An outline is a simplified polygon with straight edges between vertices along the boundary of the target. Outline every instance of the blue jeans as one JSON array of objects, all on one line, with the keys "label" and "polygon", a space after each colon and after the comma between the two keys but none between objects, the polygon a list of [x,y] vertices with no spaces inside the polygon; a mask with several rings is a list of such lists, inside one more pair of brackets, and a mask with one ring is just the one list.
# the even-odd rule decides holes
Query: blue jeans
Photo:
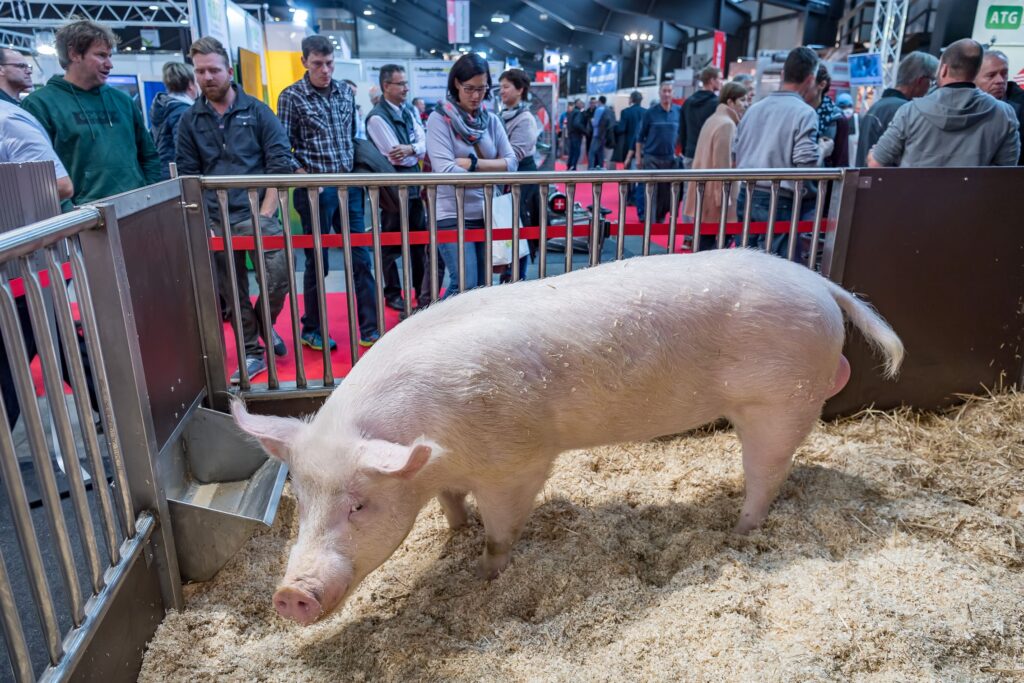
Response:
[{"label": "blue jeans", "polygon": [[[775,234],[773,238],[771,252],[784,257],[788,253],[789,241],[789,223],[793,214],[793,196],[785,196],[780,191],[776,211]],[[752,194],[751,209],[751,222],[765,222],[769,221],[771,195],[769,190],[755,189]],[[800,206],[799,220],[810,220],[814,218],[816,195],[812,194],[803,197]],[[739,190],[737,201],[737,214],[740,221],[744,220],[746,208],[746,186]],[[794,258],[799,261],[806,260],[807,253],[799,238]],[[759,235],[751,242],[751,246],[764,248],[764,235]],[[785,234],[779,234],[784,228]]]},{"label": "blue jeans", "polygon": [[575,170],[581,154],[582,140],[579,136],[570,136],[569,141],[569,147],[567,163],[567,170]]},{"label": "blue jeans", "polygon": [[[484,285],[488,276],[485,258],[485,242],[465,243],[465,286],[467,291],[476,287]],[[459,250],[457,242],[438,243],[438,247],[449,275],[443,299],[459,294],[459,265],[458,258]],[[456,219],[443,219],[438,222],[438,230],[457,230],[457,225]],[[465,229],[482,229],[484,224],[482,219],[465,221]]]},{"label": "blue jeans", "polygon": [[[352,247],[352,261],[360,336],[365,339],[377,331],[376,298],[374,277],[372,271],[372,259],[369,247]],[[305,313],[302,319],[302,333],[322,332],[318,301],[319,285],[317,281],[315,265],[315,249],[305,249],[305,269],[303,279],[303,290]],[[339,195],[336,188],[326,187],[319,195],[319,214],[321,234],[341,233],[341,219]],[[348,203],[351,233],[366,233],[364,221],[363,188],[350,187]],[[294,204],[302,222],[304,234],[312,234],[311,212],[308,198],[305,190],[297,190],[294,195]],[[323,249],[324,278],[330,271],[327,247]]]},{"label": "blue jeans", "polygon": [[592,139],[591,147],[588,150],[588,165],[591,170],[599,168],[603,168],[604,162],[604,144],[595,135]]}]

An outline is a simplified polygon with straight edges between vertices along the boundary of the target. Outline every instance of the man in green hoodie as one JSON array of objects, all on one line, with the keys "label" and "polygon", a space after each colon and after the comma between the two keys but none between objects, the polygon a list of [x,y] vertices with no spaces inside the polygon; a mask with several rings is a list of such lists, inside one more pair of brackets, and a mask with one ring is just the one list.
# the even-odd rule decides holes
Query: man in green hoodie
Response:
[{"label": "man in green hoodie", "polygon": [[39,120],[51,139],[57,154],[67,169],[75,187],[72,203],[80,205],[157,182],[161,179],[160,159],[144,123],[141,111],[129,96],[106,85],[112,67],[111,54],[116,38],[109,28],[88,20],[79,20],[66,25],[56,33],[56,46],[59,62],[66,75],[51,77],[46,86],[27,96],[22,106]]}]

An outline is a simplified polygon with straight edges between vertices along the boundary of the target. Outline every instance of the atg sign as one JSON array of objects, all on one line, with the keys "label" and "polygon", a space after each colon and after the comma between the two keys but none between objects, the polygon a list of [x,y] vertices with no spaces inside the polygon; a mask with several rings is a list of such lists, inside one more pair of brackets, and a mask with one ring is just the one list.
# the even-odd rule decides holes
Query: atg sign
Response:
[{"label": "atg sign", "polygon": [[984,15],[985,19],[985,28],[999,30],[1015,30],[1021,28],[1021,18],[1024,13],[1024,9],[1020,6],[1006,5],[993,5],[986,10]]},{"label": "atg sign", "polygon": [[1018,0],[980,0],[978,5],[973,34],[973,38],[985,44],[994,43],[998,49],[1010,45],[1024,45],[1024,1]]}]

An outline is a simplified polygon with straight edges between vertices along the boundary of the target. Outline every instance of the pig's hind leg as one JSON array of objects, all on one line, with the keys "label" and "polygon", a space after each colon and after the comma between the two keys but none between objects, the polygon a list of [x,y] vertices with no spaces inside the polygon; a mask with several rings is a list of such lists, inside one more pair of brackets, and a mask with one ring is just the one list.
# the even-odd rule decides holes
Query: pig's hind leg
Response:
[{"label": "pig's hind leg", "polygon": [[467,493],[444,490],[437,495],[437,497],[450,528],[450,529],[455,530],[465,527],[468,523],[468,516],[465,499]]},{"label": "pig's hind leg", "polygon": [[517,477],[518,481],[511,485],[506,482],[499,486],[483,488],[473,492],[485,528],[486,544],[478,569],[478,576],[488,580],[496,578],[509,564],[512,547],[521,534],[523,527],[533,508],[535,499],[547,478],[547,471],[538,473],[523,472]]},{"label": "pig's hind leg", "polygon": [[766,517],[770,507],[790,471],[795,451],[812,429],[820,414],[821,407],[820,403],[813,405],[802,403],[796,406],[783,404],[770,406],[750,406],[731,418],[742,444],[745,487],[745,498],[740,517],[734,528],[735,533],[746,533],[760,525]]}]

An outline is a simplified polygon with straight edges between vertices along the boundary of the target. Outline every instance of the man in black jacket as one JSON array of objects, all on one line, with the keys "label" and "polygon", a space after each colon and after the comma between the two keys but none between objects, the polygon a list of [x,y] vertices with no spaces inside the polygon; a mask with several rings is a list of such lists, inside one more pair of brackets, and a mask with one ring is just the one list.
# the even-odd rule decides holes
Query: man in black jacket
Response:
[{"label": "man in black jacket", "polygon": [[[1007,102],[1014,109],[1020,126],[1024,131],[1024,90],[1016,82],[1009,79],[1009,59],[1003,52],[989,49],[985,51],[982,66],[975,80],[975,84],[978,88],[999,100]],[[1024,145],[1022,151],[1018,165],[1024,165]]]},{"label": "man in black jacket", "polygon": [[885,89],[880,99],[874,103],[861,119],[857,144],[856,167],[866,167],[868,153],[889,126],[897,110],[911,100],[926,95],[935,79],[939,63],[937,58],[927,53],[916,51],[904,56],[899,65],[895,87]]},{"label": "man in black jacket", "polygon": [[679,143],[682,148],[684,167],[691,169],[701,129],[708,118],[713,115],[718,105],[718,97],[716,92],[721,86],[721,73],[719,69],[710,66],[703,69],[698,75],[703,88],[686,100],[681,110],[679,134]]},{"label": "man in black jacket", "polygon": [[567,118],[567,123],[569,130],[569,149],[567,163],[567,170],[576,170],[582,149],[582,143],[586,130],[586,123],[584,117],[582,100],[578,99],[574,101],[574,109],[571,110]]},{"label": "man in black jacket", "polygon": [[[182,115],[178,128],[177,163],[180,175],[235,175],[291,173],[294,167],[287,138],[279,121],[264,103],[249,96],[232,81],[233,71],[223,44],[207,36],[192,43],[190,53],[202,94],[193,106]],[[260,301],[254,307],[250,300],[248,275],[245,264],[246,251],[232,251],[229,246],[215,255],[220,290],[228,306],[238,305],[245,348],[245,369],[249,379],[267,370],[264,350],[257,339],[264,329]],[[254,236],[253,219],[257,218],[263,235],[283,235],[282,224],[276,217],[277,191],[273,189],[259,191],[258,217],[252,217],[246,190],[228,190],[228,216],[233,236]],[[272,325],[283,306],[288,289],[287,265],[284,250],[269,250],[265,252],[266,290],[259,293],[268,299]],[[223,220],[215,191],[207,191],[204,198],[206,216],[212,232],[224,238]],[[227,254],[234,255],[238,301],[231,301]],[[272,331],[272,343],[276,355],[285,355],[286,347],[276,331]],[[232,382],[239,382],[241,369],[232,376]]]}]

